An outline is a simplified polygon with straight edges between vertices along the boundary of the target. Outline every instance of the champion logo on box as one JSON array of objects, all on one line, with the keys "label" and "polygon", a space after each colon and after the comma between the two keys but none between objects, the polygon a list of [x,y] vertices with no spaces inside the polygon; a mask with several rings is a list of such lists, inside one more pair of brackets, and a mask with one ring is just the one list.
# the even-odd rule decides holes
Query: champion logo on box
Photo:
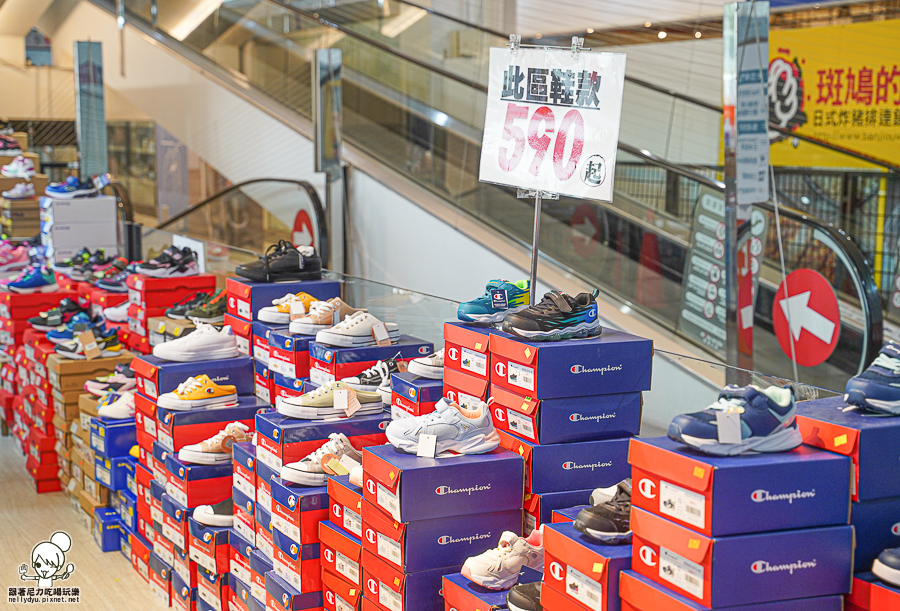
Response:
[{"label": "champion logo on box", "polygon": [[896,536],[900,536],[900,523],[897,523],[891,526],[891,533]]},{"label": "champion logo on box", "polygon": [[592,471],[597,468],[606,468],[612,466],[612,461],[601,462],[586,464],[579,464],[573,461],[568,461],[563,463],[562,467],[566,470],[585,469],[589,469]]},{"label": "champion logo on box", "polygon": [[408,391],[408,393],[411,399],[415,399],[416,395],[416,391],[414,388],[410,388]]},{"label": "champion logo on box", "polygon": [[425,355],[430,353],[431,351],[429,347],[425,346],[420,346],[418,349],[419,353]]},{"label": "champion logo on box", "polygon": [[325,549],[324,552],[325,558],[328,563],[333,563],[335,558],[334,553],[331,549]]},{"label": "champion logo on box", "polygon": [[499,376],[504,377],[506,377],[506,366],[503,362],[498,362],[495,366],[495,370]]},{"label": "champion logo on box", "polygon": [[185,468],[181,467],[179,469],[179,477],[182,478],[184,477],[184,469]]},{"label": "champion logo on box", "polygon": [[474,492],[489,490],[491,489],[491,484],[484,485],[477,485],[465,488],[452,488],[448,486],[440,486],[435,489],[435,494],[440,495],[457,494],[466,493],[469,497]]},{"label": "champion logo on box", "polygon": [[341,518],[342,516],[342,508],[339,504],[335,503],[332,508],[333,513],[336,517]]},{"label": "champion logo on box", "polygon": [[389,423],[385,421],[384,422],[380,422],[377,427],[381,430],[385,430],[387,426]]},{"label": "champion logo on box", "polygon": [[798,500],[812,498],[816,496],[815,488],[809,491],[803,491],[799,490],[787,493],[772,494],[768,491],[763,489],[758,489],[751,494],[751,498],[754,502],[759,503],[775,501],[786,501],[791,505],[794,500]]},{"label": "champion logo on box", "polygon": [[228,307],[232,309],[236,307],[236,301],[234,297],[233,296],[229,296],[228,301]]},{"label": "champion logo on box", "polygon": [[548,571],[554,579],[558,581],[562,581],[565,576],[565,572],[562,566],[558,563],[554,561],[550,563],[549,569]]},{"label": "champion logo on box", "polygon": [[459,352],[458,349],[454,348],[450,348],[447,352],[447,354],[450,360],[454,361],[458,360],[459,356]]},{"label": "champion logo on box", "polygon": [[333,354],[333,352],[331,351],[326,351],[325,354],[325,360],[329,362],[331,361]]},{"label": "champion logo on box", "polygon": [[175,518],[180,521],[182,512],[180,509],[176,509],[175,514]]},{"label": "champion logo on box", "polygon": [[189,591],[187,587],[185,586],[186,587],[182,587],[181,594],[182,598],[186,598],[188,595]]},{"label": "champion logo on box", "polygon": [[656,566],[657,562],[656,558],[657,554],[653,549],[647,546],[642,546],[639,552],[639,556],[644,564],[648,566]]},{"label": "champion logo on box", "polygon": [[656,489],[656,483],[651,480],[647,479],[641,479],[638,485],[638,488],[640,492],[645,498],[652,499],[656,497],[655,487]]},{"label": "champion logo on box", "polygon": [[282,597],[282,602],[286,610],[289,606],[290,602],[290,598],[288,594],[284,593]]},{"label": "champion logo on box", "polygon": [[167,413],[165,417],[164,422],[167,426],[171,421],[172,416],[171,413]]},{"label": "champion logo on box", "polygon": [[292,555],[296,555],[298,551],[297,545],[296,544],[292,544],[290,547],[290,552]]},{"label": "champion logo on box", "polygon": [[497,421],[503,422],[507,421],[506,420],[505,415],[505,410],[502,408],[496,408],[494,412],[495,417]]},{"label": "champion logo on box", "polygon": [[289,349],[291,346],[291,339],[286,339],[285,342],[285,348]]},{"label": "champion logo on box", "polygon": [[377,595],[379,588],[377,581],[373,579],[369,578],[367,581],[367,588],[372,594]]},{"label": "champion logo on box", "polygon": [[210,532],[206,532],[203,536],[203,541],[208,543],[209,542],[210,542],[212,538],[212,534]]},{"label": "champion logo on box", "polygon": [[772,565],[763,560],[756,560],[751,566],[752,573],[761,574],[777,572],[788,572],[792,575],[796,571],[807,569],[811,569],[816,567],[817,561],[814,559],[810,561],[799,561],[784,564]]},{"label": "champion logo on box", "polygon": [[333,593],[330,591],[326,591],[325,594],[326,599],[330,605],[334,605],[335,603],[335,599]]},{"label": "champion logo on box", "polygon": [[606,419],[611,419],[616,417],[616,413],[614,412],[610,414],[604,414],[592,415],[588,416],[578,413],[574,413],[569,416],[569,420],[573,422],[590,421],[598,421]]},{"label": "champion logo on box", "polygon": [[272,435],[275,440],[277,440],[279,436],[279,432],[278,429],[274,429]]},{"label": "champion logo on box", "polygon": [[374,481],[375,480],[369,479],[366,481],[366,485],[367,491],[371,494],[376,494],[376,485]]},{"label": "champion logo on box", "polygon": [[254,458],[248,458],[248,460],[247,465],[249,469],[253,469]]},{"label": "champion logo on box", "polygon": [[483,534],[477,534],[466,537],[455,538],[449,535],[444,535],[437,540],[440,545],[446,545],[460,543],[466,543],[470,544],[474,541],[490,538],[491,534],[490,532]]},{"label": "champion logo on box", "polygon": [[252,501],[247,500],[246,509],[248,514],[252,514],[253,504],[252,506]]},{"label": "champion logo on box", "polygon": [[599,373],[602,375],[608,372],[620,371],[623,369],[623,365],[609,365],[601,367],[593,368],[586,367],[580,364],[575,364],[570,369],[571,374],[595,373]]},{"label": "champion logo on box", "polygon": [[296,499],[295,496],[291,495],[288,498],[288,504],[290,508],[294,507],[296,503]]},{"label": "champion logo on box", "polygon": [[375,544],[377,541],[377,536],[374,530],[370,529],[366,529],[366,538],[370,543]]},{"label": "champion logo on box", "polygon": [[242,590],[241,595],[242,599],[245,601],[246,601],[248,597],[248,593],[247,590]]},{"label": "champion logo on box", "polygon": [[457,402],[456,397],[456,393],[451,390],[446,392],[446,398],[447,398],[454,402]]},{"label": "champion logo on box", "polygon": [[303,381],[299,379],[295,379],[297,380],[294,380],[293,385],[295,388],[299,388],[302,386],[303,382]]}]

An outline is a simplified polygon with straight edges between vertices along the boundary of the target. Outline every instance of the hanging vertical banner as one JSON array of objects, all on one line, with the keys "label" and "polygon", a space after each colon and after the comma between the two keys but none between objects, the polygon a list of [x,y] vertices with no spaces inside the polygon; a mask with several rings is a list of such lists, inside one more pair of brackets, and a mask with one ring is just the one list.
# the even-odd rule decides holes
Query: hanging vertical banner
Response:
[{"label": "hanging vertical banner", "polygon": [[75,114],[76,132],[80,161],[80,174],[86,177],[108,173],[107,128],[105,114],[103,75],[102,46],[100,42],[75,41],[74,46],[75,96],[76,110]]},{"label": "hanging vertical banner", "polygon": [[570,196],[611,202],[625,74],[625,55],[613,53],[572,52],[564,49],[494,48],[490,50],[489,87],[479,177],[481,181]]}]

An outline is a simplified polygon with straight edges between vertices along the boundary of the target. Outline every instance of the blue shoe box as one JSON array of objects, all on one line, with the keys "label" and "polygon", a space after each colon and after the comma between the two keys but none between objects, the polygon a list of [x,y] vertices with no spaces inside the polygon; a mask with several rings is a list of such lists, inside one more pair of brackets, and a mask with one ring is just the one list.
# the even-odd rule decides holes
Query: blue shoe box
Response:
[{"label": "blue shoe box", "polygon": [[198,567],[197,571],[198,575],[197,588],[198,586],[198,598],[208,604],[215,609],[228,609],[228,604],[229,593],[228,583],[229,573],[212,573],[203,568]]},{"label": "blue shoe box", "polygon": [[196,603],[198,596],[197,587],[192,587],[176,573],[172,577],[172,588],[171,603],[173,609],[179,609],[182,611],[192,611],[196,609]]},{"label": "blue shoe box", "polygon": [[260,602],[255,598],[252,597],[248,599],[248,607],[249,611],[266,611],[266,607],[264,602]]},{"label": "blue shoe box", "polygon": [[307,544],[299,544],[276,528],[272,530],[273,548],[273,563],[275,573],[292,586],[302,592],[321,591],[321,574],[320,553],[321,547],[319,543]]},{"label": "blue shoe box", "polygon": [[196,562],[201,567],[213,573],[225,573],[229,572],[231,549],[229,541],[229,529],[225,527],[215,527],[202,524],[189,516],[188,521],[188,531],[190,539],[188,550],[190,560]]},{"label": "blue shoe box", "polygon": [[255,544],[256,542],[256,512],[258,508],[256,503],[242,491],[233,486],[232,493],[234,520],[234,528],[239,535]]},{"label": "blue shoe box", "polygon": [[215,435],[230,422],[239,421],[249,426],[252,432],[256,414],[268,410],[269,406],[254,396],[239,397],[236,405],[225,407],[216,407],[198,410],[180,411],[157,408],[157,421],[158,443],[170,452],[176,452],[186,445],[199,443]]},{"label": "blue shoe box", "polygon": [[93,532],[94,541],[103,552],[119,551],[120,547],[120,538],[121,522],[118,514],[114,509],[105,507],[98,507],[94,509]]},{"label": "blue shoe box", "polygon": [[198,590],[198,597],[196,601],[196,611],[225,611],[223,610],[217,609],[203,600],[199,596],[199,588]]},{"label": "blue shoe box", "polygon": [[897,467],[898,463],[897,448],[900,443],[900,419],[862,413],[858,410],[843,412],[848,405],[840,396],[797,403],[797,423],[805,444],[847,456],[853,461],[855,477],[852,483],[852,501],[866,501],[900,496],[900,471]]},{"label": "blue shoe box", "polygon": [[233,467],[231,462],[220,463],[215,465],[197,464],[179,461],[176,454],[170,454],[166,460],[167,476],[166,492],[177,502],[186,507],[196,507],[202,505],[215,505],[231,495],[233,479]]},{"label": "blue shoe box", "polygon": [[268,337],[269,351],[269,368],[273,371],[289,378],[303,378],[309,375],[309,346],[316,336],[292,334],[286,329],[281,329],[270,333]]},{"label": "blue shoe box", "polygon": [[883,550],[900,547],[900,498],[889,498],[863,502],[853,502],[851,510],[851,523],[855,529],[855,540],[856,544],[854,570],[858,572],[870,571],[874,561]]},{"label": "blue shoe box", "polygon": [[413,416],[424,415],[435,411],[435,404],[443,397],[443,379],[438,380],[417,376],[407,372],[391,374],[392,402],[392,408],[398,408]]},{"label": "blue shoe box", "polygon": [[439,459],[422,458],[398,452],[392,445],[381,445],[363,449],[364,498],[390,515],[400,523],[462,515],[481,514],[486,507],[498,512],[522,508],[524,488],[523,460],[521,456],[499,448],[489,453],[478,455],[464,455]]},{"label": "blue shoe box", "polygon": [[162,499],[163,520],[162,529],[163,536],[173,543],[176,546],[182,549],[187,549],[188,543],[188,519],[191,515],[194,508],[189,508],[180,504],[167,494],[163,494]]},{"label": "blue shoe box", "polygon": [[641,392],[618,394],[612,394],[539,400],[511,392],[497,385],[492,385],[490,393],[492,400],[492,418],[496,428],[542,445],[633,436],[639,434],[642,410],[642,396]]},{"label": "blue shoe box", "polygon": [[129,563],[131,562],[131,543],[134,532],[126,525],[123,523],[119,533],[119,550]]},{"label": "blue shoe box", "polygon": [[527,342],[505,335],[492,334],[490,341],[491,367],[490,382],[512,392],[536,399],[590,396],[604,394],[635,393],[650,389],[653,341],[606,328],[599,337],[553,342]]},{"label": "blue shoe box", "polygon": [[849,523],[851,464],[847,457],[803,446],[789,452],[722,457],[714,457],[700,453],[665,437],[632,440],[629,456],[633,489],[632,500],[634,505],[707,535],[717,536],[845,524]]},{"label": "blue shoe box", "polygon": [[249,584],[239,579],[233,574],[229,574],[228,579],[228,586],[230,591],[229,598],[229,608],[236,611],[249,611],[249,602],[252,598]]},{"label": "blue shoe box", "polygon": [[104,458],[127,457],[131,449],[136,443],[136,427],[134,419],[123,419],[119,420],[96,417],[91,419],[90,446],[97,456]]},{"label": "blue shoe box", "polygon": [[179,362],[164,360],[148,354],[134,358],[131,365],[135,373],[137,391],[152,400],[157,400],[160,395],[173,391],[190,377],[206,374],[218,385],[235,385],[238,396],[250,396],[254,395],[253,361],[248,355],[211,361]]},{"label": "blue shoe box", "polygon": [[587,505],[580,506],[577,506],[555,510],[552,513],[551,523],[571,523],[575,521],[581,510],[590,507]]},{"label": "blue shoe box", "polygon": [[266,574],[274,571],[273,562],[261,550],[257,549],[251,552],[250,556],[251,578],[251,596],[264,607],[266,603],[266,589],[265,578]]},{"label": "blue shoe box", "polygon": [[265,464],[279,472],[284,463],[289,463],[300,460],[320,447],[332,433],[343,433],[356,448],[386,443],[384,431],[390,421],[390,412],[386,412],[337,420],[321,421],[302,420],[288,417],[275,413],[267,413],[259,414],[256,419],[257,441],[257,461]]},{"label": "blue shoe box", "polygon": [[121,490],[116,493],[119,500],[118,513],[123,524],[133,532],[136,532],[138,528],[138,521],[137,498],[134,494],[127,490]]},{"label": "blue shoe box", "polygon": [[301,486],[280,478],[272,478],[271,483],[271,516],[272,528],[280,531],[295,542],[305,545],[319,542],[318,523],[327,519],[328,514],[329,498],[326,486],[317,487]]},{"label": "blue shoe box", "polygon": [[150,554],[149,567],[149,584],[151,592],[168,608],[171,604],[171,587],[173,575],[173,569],[171,565],[165,562],[154,552]]},{"label": "blue shoe box", "polygon": [[265,574],[266,601],[266,608],[288,611],[300,611],[306,609],[318,609],[322,607],[322,591],[302,593],[271,570]]},{"label": "blue shoe box", "polygon": [[255,542],[255,536],[252,541],[243,536],[234,529],[229,529],[229,545],[231,549],[230,556],[230,573],[241,581],[249,585],[251,582],[250,554],[256,549]]},{"label": "blue shoe box", "polygon": [[[623,611],[709,611],[708,607],[703,606],[677,594],[668,588],[657,584],[633,571],[629,570],[621,572],[619,587]],[[843,597],[839,596],[822,597],[775,601],[757,604],[729,606],[726,611],[807,611],[812,608],[818,611],[843,611]],[[726,609],[725,607],[713,607],[714,610]]]},{"label": "blue shoe box", "polygon": [[251,354],[256,361],[268,365],[270,356],[269,341],[269,337],[273,331],[277,331],[287,333],[290,326],[259,321],[254,321],[251,325]]},{"label": "blue shoe box", "polygon": [[363,533],[362,544],[364,549],[390,563],[405,573],[410,573],[438,568],[435,564],[462,565],[467,558],[496,547],[503,531],[520,532],[522,523],[522,510],[518,509],[472,515],[451,516],[434,519],[400,523],[367,500],[362,506]]},{"label": "blue shoe box", "polygon": [[239,443],[233,444],[232,449],[233,481],[233,485],[255,501],[256,499],[256,447],[250,442]]},{"label": "blue shoe box", "polygon": [[94,479],[108,488],[114,491],[127,490],[127,478],[129,467],[133,470],[133,459],[128,456],[123,456],[112,458],[103,457],[97,454],[94,460]]},{"label": "blue shoe box", "polygon": [[423,611],[444,611],[445,603],[441,593],[443,576],[460,572],[461,565],[450,566],[407,574],[389,563],[367,551],[363,551],[362,569],[365,598],[372,601],[384,601],[377,608]]},{"label": "blue shoe box", "polygon": [[273,384],[271,399],[272,404],[277,406],[282,399],[299,396],[311,390],[307,378],[291,378],[276,372],[270,367],[271,376]]},{"label": "blue shoe box", "polygon": [[[493,590],[485,588],[471,581],[459,573],[454,573],[443,576],[442,581],[444,600],[449,608],[459,611],[494,611],[507,608],[506,600],[509,590]],[[522,572],[519,576],[517,583],[525,584],[542,581],[542,573],[523,566]]]},{"label": "blue shoe box", "polygon": [[633,570],[653,581],[708,608],[729,607],[798,598],[810,598],[850,593],[853,562],[853,527],[849,525],[789,530],[720,537],[709,537],[636,507],[632,507],[631,526],[633,533]]},{"label": "blue shoe box", "polygon": [[526,493],[523,507],[525,511],[524,522],[525,527],[523,532],[527,535],[533,530],[543,524],[552,522],[553,513],[557,510],[583,504],[589,501],[594,488],[587,489],[537,494]]},{"label": "blue shoe box", "polygon": [[317,385],[354,376],[376,364],[379,360],[384,361],[392,358],[407,361],[431,354],[433,350],[433,344],[411,336],[401,335],[397,343],[385,346],[373,346],[349,348],[332,346],[315,342],[309,344],[310,371],[308,376]]},{"label": "blue shoe box", "polygon": [[305,292],[320,300],[325,301],[341,295],[341,282],[333,280],[315,280],[280,282],[273,283],[255,282],[240,278],[228,278],[226,282],[227,300],[227,312],[248,321],[256,321],[259,309],[271,306],[273,301],[281,298],[290,293]]},{"label": "blue shoe box", "polygon": [[559,492],[585,489],[589,487],[610,487],[629,477],[630,471],[628,456],[629,438],[609,439],[549,445],[537,445],[500,431],[501,445],[525,459],[526,490],[533,493]]},{"label": "blue shoe box", "polygon": [[267,404],[274,404],[272,392],[273,381],[272,376],[274,375],[269,369],[266,361],[256,360],[254,364],[255,376],[255,396]]}]

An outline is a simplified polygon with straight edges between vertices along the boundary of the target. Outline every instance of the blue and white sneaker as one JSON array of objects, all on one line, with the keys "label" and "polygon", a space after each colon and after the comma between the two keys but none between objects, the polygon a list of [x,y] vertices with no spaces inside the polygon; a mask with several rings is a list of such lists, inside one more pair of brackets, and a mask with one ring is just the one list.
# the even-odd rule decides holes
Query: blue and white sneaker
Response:
[{"label": "blue and white sneaker", "polygon": [[67,324],[56,329],[48,332],[46,336],[48,340],[55,344],[63,344],[74,340],[76,334],[75,329],[76,325],[83,325],[87,328],[94,330],[104,321],[99,317],[92,319],[87,313],[81,312],[71,318]]},{"label": "blue and white sneaker", "polygon": [[45,189],[45,194],[51,198],[62,199],[70,199],[95,194],[97,190],[92,181],[82,181],[78,178],[74,176],[69,176],[64,182],[58,183],[51,183]]},{"label": "blue and white sneaker", "polygon": [[37,267],[20,279],[8,283],[7,287],[9,291],[22,294],[55,292],[58,288],[54,274],[45,268]]},{"label": "blue and white sneaker", "polygon": [[[751,385],[746,387],[726,386],[720,394],[718,401],[700,412],[676,416],[668,428],[668,437],[705,453],[720,456],[731,456],[749,452],[783,452],[791,450],[802,444],[802,437],[796,425],[795,403],[792,388],[788,386],[782,388],[773,386],[763,390]],[[731,418],[732,414],[738,414],[738,420]]]},{"label": "blue and white sneaker", "polygon": [[500,323],[507,314],[517,312],[528,306],[530,302],[530,280],[526,280],[511,282],[504,280],[491,280],[487,285],[483,295],[472,301],[461,303],[458,308],[458,317],[461,321],[484,323]]},{"label": "blue and white sneaker", "polygon": [[889,342],[883,346],[878,355],[869,367],[859,375],[849,379],[845,388],[844,400],[848,403],[866,410],[892,415],[900,415],[900,344]]},{"label": "blue and white sneaker", "polygon": [[900,587],[900,548],[889,549],[884,550],[873,563],[872,572],[882,580],[894,586]]}]

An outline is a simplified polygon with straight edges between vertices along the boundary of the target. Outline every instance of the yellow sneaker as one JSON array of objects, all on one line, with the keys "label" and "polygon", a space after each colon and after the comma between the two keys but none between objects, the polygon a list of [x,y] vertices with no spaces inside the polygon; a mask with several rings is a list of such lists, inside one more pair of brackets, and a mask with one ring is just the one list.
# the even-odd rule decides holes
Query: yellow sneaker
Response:
[{"label": "yellow sneaker", "polygon": [[[299,307],[300,313],[305,314],[310,311],[312,303],[318,299],[304,292],[300,292],[295,294],[287,294],[283,297],[273,301],[271,306],[262,308],[258,313],[258,320],[266,322],[288,324],[291,319],[291,309],[293,306],[296,311]],[[301,304],[301,306],[291,305],[296,303]]]},{"label": "yellow sneaker", "polygon": [[176,391],[161,394],[157,401],[158,407],[167,409],[183,411],[201,407],[220,406],[237,402],[236,386],[230,385],[218,385],[206,374],[195,377],[191,377],[177,387]]}]

